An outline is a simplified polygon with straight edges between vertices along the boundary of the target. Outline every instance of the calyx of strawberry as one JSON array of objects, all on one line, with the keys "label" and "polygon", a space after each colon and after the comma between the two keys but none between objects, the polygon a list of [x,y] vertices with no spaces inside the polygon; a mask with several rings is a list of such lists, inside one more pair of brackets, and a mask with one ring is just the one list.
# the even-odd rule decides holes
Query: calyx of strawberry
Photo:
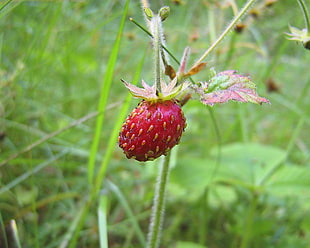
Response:
[{"label": "calyx of strawberry", "polygon": [[170,77],[170,82],[166,83],[163,79],[160,79],[160,85],[154,84],[151,86],[147,84],[143,79],[142,82],[142,88],[141,88],[129,83],[122,79],[121,80],[133,96],[139,98],[143,99],[147,101],[168,100],[176,98],[182,102],[184,96],[188,95],[187,92],[191,90],[192,83],[185,80],[189,77],[196,74],[205,68],[206,63],[201,63],[191,68],[186,73],[186,66],[190,53],[190,47],[185,47],[178,71],[176,72],[174,68],[163,58],[163,62],[165,67],[165,74]]},{"label": "calyx of strawberry", "polygon": [[143,99],[147,101],[168,100],[175,98],[187,89],[189,85],[189,83],[185,82],[181,84],[177,85],[177,79],[175,76],[175,78],[168,83],[168,84],[163,81],[161,81],[161,91],[159,92],[155,85],[151,86],[147,84],[143,79],[142,82],[142,87],[144,88],[141,88],[129,83],[122,79],[122,81],[127,89],[128,89],[133,96],[136,97]]}]

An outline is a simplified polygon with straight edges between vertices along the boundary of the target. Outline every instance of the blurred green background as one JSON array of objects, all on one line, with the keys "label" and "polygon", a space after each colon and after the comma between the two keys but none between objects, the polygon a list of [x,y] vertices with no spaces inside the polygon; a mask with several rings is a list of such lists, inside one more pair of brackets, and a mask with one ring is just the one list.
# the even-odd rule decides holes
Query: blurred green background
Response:
[{"label": "blurred green background", "polygon": [[[113,130],[122,123],[118,120],[123,107],[127,115],[139,100],[125,101],[128,94],[120,79],[132,82],[137,77],[151,84],[153,77],[151,42],[148,35],[127,19],[131,17],[145,27],[139,1],[134,0],[130,2],[119,49],[114,47],[126,1],[99,0],[55,1],[12,1],[0,2],[0,221],[0,247],[105,247],[98,240],[104,237],[97,212],[106,209],[109,247],[142,247],[147,230],[159,160],[142,164],[126,158],[113,140]],[[191,248],[265,247],[298,248],[309,247],[310,239],[310,87],[309,52],[301,44],[285,39],[289,24],[301,29],[306,27],[298,3],[292,0],[272,1],[260,0],[242,21],[242,30],[233,31],[207,60],[207,69],[194,77],[194,81],[207,81],[209,77],[208,68],[214,67],[216,71],[235,70],[252,77],[260,95],[269,99],[272,105],[241,104],[232,102],[210,108],[193,99],[183,108],[188,124],[179,146],[173,149],[171,176],[167,194],[166,218],[163,226],[162,247]],[[179,60],[186,45],[191,47],[190,65],[211,45],[245,1],[169,0],[163,1],[150,1],[153,10],[169,4],[172,13],[164,23],[167,47]],[[97,175],[105,162],[109,164],[98,185],[107,202],[107,207],[96,198],[92,200],[83,218],[79,216],[87,204],[94,182],[89,175]],[[107,98],[102,126],[98,137],[98,100],[105,94]],[[91,154],[91,148],[96,138],[100,138],[98,153]],[[109,73],[113,75],[110,87],[104,88]],[[116,57],[115,69],[108,61],[111,55]],[[15,220],[19,236],[14,238],[15,232],[11,220]],[[89,164],[90,158],[94,160],[94,169]],[[171,58],[171,64],[177,69],[177,65]],[[141,74],[137,73],[142,62]]]}]

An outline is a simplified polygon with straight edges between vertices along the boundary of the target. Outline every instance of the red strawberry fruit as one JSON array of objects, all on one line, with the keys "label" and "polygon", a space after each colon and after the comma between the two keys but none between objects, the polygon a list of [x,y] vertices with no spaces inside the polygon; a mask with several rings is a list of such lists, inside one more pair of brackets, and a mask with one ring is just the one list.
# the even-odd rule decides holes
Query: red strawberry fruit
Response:
[{"label": "red strawberry fruit", "polygon": [[180,107],[175,99],[171,99],[167,100],[150,100],[152,101],[142,100],[140,103],[127,118],[122,127],[119,136],[119,146],[121,147],[128,158],[133,158],[139,161],[146,161],[153,160],[162,155],[166,155],[168,151],[176,145],[179,141],[186,125],[186,120]]},{"label": "red strawberry fruit", "polygon": [[179,84],[176,77],[167,84],[163,81],[160,82],[160,88],[156,83],[151,87],[142,80],[142,84],[143,88],[138,87],[123,80],[122,81],[133,96],[143,99],[127,118],[124,123],[119,134],[119,146],[124,152],[127,158],[132,158],[141,161],[147,161],[156,159],[162,155],[166,155],[179,141],[186,125],[186,120],[181,109],[180,103],[184,97],[185,90],[187,90],[188,84],[183,82]]}]

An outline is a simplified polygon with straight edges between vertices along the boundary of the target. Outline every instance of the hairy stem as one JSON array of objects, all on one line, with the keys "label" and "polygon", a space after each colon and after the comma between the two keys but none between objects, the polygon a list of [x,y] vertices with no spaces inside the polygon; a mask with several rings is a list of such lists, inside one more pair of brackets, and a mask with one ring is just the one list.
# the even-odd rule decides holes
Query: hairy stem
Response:
[{"label": "hairy stem", "polygon": [[252,6],[255,2],[257,0],[248,0],[248,1],[240,11],[231,22],[217,39],[205,52],[196,62],[192,67],[193,68],[197,66],[201,63],[203,62],[203,61],[217,46],[229,33],[234,27],[237,23],[247,12]]},{"label": "hairy stem", "polygon": [[310,32],[310,22],[309,13],[308,11],[305,3],[304,0],[297,0],[297,1],[299,4],[303,14],[305,21],[307,31]]},{"label": "hairy stem", "polygon": [[[153,38],[153,35],[145,28],[141,25],[135,20],[133,18],[129,18],[130,21],[132,22],[143,31],[152,38]],[[164,44],[161,44],[162,48],[162,50],[163,50],[179,65],[180,65],[180,61],[172,54]],[[162,56],[165,54],[163,51]]]},{"label": "hairy stem", "polygon": [[159,16],[157,15],[156,15],[152,18],[151,22],[153,37],[154,60],[155,80],[154,84],[158,92],[161,92],[161,67],[160,69],[161,63],[160,64],[161,56],[161,39],[161,20]]},{"label": "hairy stem", "polygon": [[170,151],[166,157],[165,156],[158,175],[157,181],[154,198],[154,204],[153,202],[151,221],[150,221],[148,237],[147,244],[147,248],[155,248],[159,247],[161,232],[163,219],[164,215],[165,195],[167,182],[168,182],[169,175],[170,153]]}]

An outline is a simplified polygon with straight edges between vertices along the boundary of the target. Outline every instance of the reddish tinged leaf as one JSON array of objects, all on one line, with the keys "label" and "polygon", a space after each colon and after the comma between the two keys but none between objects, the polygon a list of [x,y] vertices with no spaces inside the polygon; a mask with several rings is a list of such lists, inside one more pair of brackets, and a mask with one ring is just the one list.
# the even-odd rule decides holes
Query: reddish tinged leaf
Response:
[{"label": "reddish tinged leaf", "polygon": [[228,89],[205,94],[201,99],[202,103],[207,104],[212,106],[216,103],[225,103],[229,100],[232,100],[242,102],[250,102],[260,104],[264,103],[268,103],[270,102],[266,99],[258,96],[255,90],[250,89],[246,88],[242,88],[234,87],[234,86]]},{"label": "reddish tinged leaf", "polygon": [[256,91],[256,85],[252,82],[250,77],[237,74],[236,75],[236,71],[225,71],[217,74],[208,82],[201,82],[200,86],[195,86],[194,89],[200,96],[200,99],[203,104],[212,105],[216,103],[225,103],[230,100],[242,102],[249,102],[259,104],[266,103],[270,103],[268,100],[259,96]]}]

